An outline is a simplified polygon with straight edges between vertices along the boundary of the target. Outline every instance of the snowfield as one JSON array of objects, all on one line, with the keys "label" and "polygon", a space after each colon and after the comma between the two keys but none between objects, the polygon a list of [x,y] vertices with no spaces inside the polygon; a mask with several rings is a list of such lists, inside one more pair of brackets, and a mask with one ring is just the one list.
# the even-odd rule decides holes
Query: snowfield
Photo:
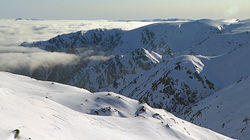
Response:
[{"label": "snowfield", "polygon": [[41,140],[53,140],[57,139],[64,140],[71,140],[90,139],[101,140],[134,139],[142,140],[163,139],[185,139],[210,140],[231,139],[207,129],[196,126],[186,121],[182,120],[163,110],[154,109],[145,104],[139,102],[117,94],[108,92],[96,93],[91,93],[86,90],[51,82],[44,82],[35,80],[28,77],[12,74],[4,72],[0,72],[1,81],[0,82],[0,135],[1,139],[12,140],[14,136],[13,130],[17,129],[21,131],[17,139],[26,140],[30,139]]}]

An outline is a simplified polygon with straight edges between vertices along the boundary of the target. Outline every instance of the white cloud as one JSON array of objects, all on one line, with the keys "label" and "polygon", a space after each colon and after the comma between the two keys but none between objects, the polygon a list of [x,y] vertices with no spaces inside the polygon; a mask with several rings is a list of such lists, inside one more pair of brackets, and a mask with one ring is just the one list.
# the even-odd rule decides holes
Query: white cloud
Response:
[{"label": "white cloud", "polygon": [[46,68],[55,67],[53,66],[62,65],[72,65],[77,63],[79,59],[79,57],[75,55],[71,54],[60,53],[54,52],[48,52],[44,51],[34,48],[14,47],[1,47],[0,45],[0,70],[5,71],[15,72],[18,71],[22,71],[26,70],[28,72],[26,73],[31,73],[35,70],[41,67]]}]

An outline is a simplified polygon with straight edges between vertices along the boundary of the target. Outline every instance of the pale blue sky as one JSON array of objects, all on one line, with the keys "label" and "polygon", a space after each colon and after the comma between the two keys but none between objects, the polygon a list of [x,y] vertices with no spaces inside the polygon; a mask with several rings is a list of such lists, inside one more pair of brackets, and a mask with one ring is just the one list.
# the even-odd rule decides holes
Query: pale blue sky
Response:
[{"label": "pale blue sky", "polygon": [[19,17],[28,18],[56,19],[144,19],[167,18],[234,18],[239,18],[241,19],[250,18],[250,0],[0,0],[0,18],[15,18]]}]

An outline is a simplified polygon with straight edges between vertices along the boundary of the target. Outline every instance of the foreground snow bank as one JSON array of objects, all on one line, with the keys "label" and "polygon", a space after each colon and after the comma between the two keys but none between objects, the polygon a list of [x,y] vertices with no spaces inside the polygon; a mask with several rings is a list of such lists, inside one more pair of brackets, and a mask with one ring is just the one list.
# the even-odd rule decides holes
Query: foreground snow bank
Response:
[{"label": "foreground snow bank", "polygon": [[145,104],[139,102],[114,93],[103,92],[101,93],[91,93],[86,90],[51,82],[46,82],[38,81],[33,79],[4,72],[0,72],[1,79],[0,84],[0,138],[9,140],[14,139],[14,134],[12,131],[16,129],[21,130],[18,139],[24,140],[29,139],[41,140],[58,139],[62,140],[99,139],[139,139],[143,140],[152,139],[202,139],[231,139],[211,131],[194,125],[190,123],[177,118],[171,114],[162,110],[154,109]]}]

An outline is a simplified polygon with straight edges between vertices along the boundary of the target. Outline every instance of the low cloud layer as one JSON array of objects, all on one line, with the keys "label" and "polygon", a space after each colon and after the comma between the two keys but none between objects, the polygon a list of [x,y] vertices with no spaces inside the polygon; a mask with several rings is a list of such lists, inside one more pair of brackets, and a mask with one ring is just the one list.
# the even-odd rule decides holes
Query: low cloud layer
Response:
[{"label": "low cloud layer", "polygon": [[71,65],[75,64],[79,61],[79,57],[75,55],[71,54],[60,53],[54,52],[48,52],[38,49],[34,48],[14,47],[1,47],[0,45],[0,70],[5,71],[13,72],[20,71],[27,71],[27,73],[31,73],[35,70],[41,67],[45,68],[49,68],[54,67],[58,65]]},{"label": "low cloud layer", "polygon": [[99,28],[104,28],[108,29],[115,28],[120,28],[124,30],[129,30],[133,29],[153,23],[151,22],[121,22],[102,20],[93,20],[95,21],[87,20],[26,20],[4,19],[0,19],[0,45],[5,46],[18,45],[22,43],[23,42],[29,42],[36,41],[47,40],[57,35],[67,33],[74,32],[82,30],[87,30]]}]

